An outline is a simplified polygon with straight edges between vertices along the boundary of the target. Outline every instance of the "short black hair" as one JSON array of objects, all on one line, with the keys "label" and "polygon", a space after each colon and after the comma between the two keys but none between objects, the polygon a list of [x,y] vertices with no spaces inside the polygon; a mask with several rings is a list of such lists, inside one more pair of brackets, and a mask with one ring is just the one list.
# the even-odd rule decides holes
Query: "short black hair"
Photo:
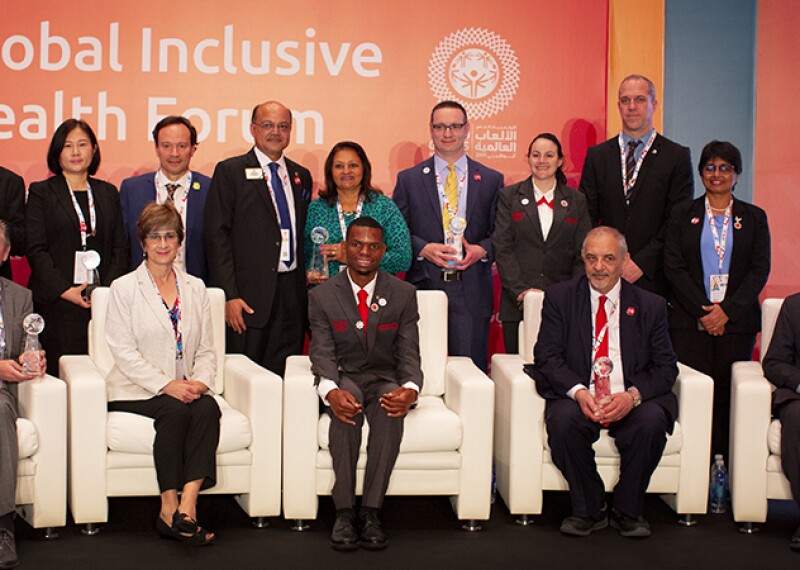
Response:
[{"label": "short black hair", "polygon": [[381,224],[373,218],[369,216],[361,216],[351,222],[347,229],[346,239],[349,239],[350,234],[352,227],[361,227],[377,229],[381,232],[381,241],[385,243],[385,231]]},{"label": "short black hair", "polygon": [[742,155],[738,148],[730,142],[725,141],[711,140],[703,149],[698,164],[698,171],[702,178],[704,166],[715,158],[721,159],[731,164],[734,168],[737,175],[740,175],[742,171]]},{"label": "short black hair", "polygon": [[88,169],[88,175],[94,175],[99,167],[101,158],[100,151],[95,134],[87,122],[82,120],[71,118],[61,123],[54,133],[49,146],[47,154],[47,164],[50,171],[54,174],[58,175],[62,173],[62,167],[60,161],[60,156],[62,152],[69,134],[74,130],[79,128],[87,134],[94,149],[94,154]]},{"label": "short black hair", "polygon": [[160,130],[168,126],[178,124],[185,126],[189,130],[190,136],[190,142],[192,146],[197,145],[197,130],[188,119],[182,116],[168,115],[160,120],[155,126],[152,132],[153,139],[156,146],[158,146],[158,137]]},{"label": "short black hair", "polygon": [[440,109],[447,108],[452,108],[460,110],[463,114],[465,124],[468,122],[467,112],[463,105],[456,101],[450,100],[446,100],[440,102],[435,105],[431,111],[430,119],[430,123],[433,124],[433,116],[435,112]]}]

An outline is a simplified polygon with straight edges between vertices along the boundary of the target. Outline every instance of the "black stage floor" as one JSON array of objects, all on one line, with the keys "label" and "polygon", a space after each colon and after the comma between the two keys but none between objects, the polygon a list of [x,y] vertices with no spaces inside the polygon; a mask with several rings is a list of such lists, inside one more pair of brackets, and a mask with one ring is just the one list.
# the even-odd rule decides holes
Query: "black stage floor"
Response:
[{"label": "black stage floor", "polygon": [[195,569],[217,568],[231,570],[243,567],[292,569],[297,568],[370,568],[415,570],[419,568],[590,568],[594,570],[640,568],[694,569],[699,568],[730,569],[798,568],[800,554],[788,549],[789,538],[800,522],[800,510],[790,501],[771,501],[768,520],[754,535],[741,534],[729,514],[699,516],[695,527],[686,528],[677,524],[678,517],[657,496],[648,496],[645,514],[653,528],[653,536],[644,540],[624,539],[610,527],[587,538],[567,538],[557,531],[561,518],[569,513],[567,493],[545,493],[544,514],[535,518],[533,526],[519,527],[500,500],[493,506],[491,519],[485,522],[480,533],[463,532],[445,497],[388,497],[381,516],[391,544],[386,551],[339,553],[329,549],[328,537],[335,513],[330,498],[321,498],[319,517],[305,533],[291,532],[289,522],[279,518],[270,519],[270,527],[262,530],[255,529],[230,496],[202,496],[199,515],[201,522],[218,534],[213,546],[192,549],[157,537],[153,524],[158,510],[158,498],[130,498],[110,500],[110,520],[95,537],[85,537],[74,523],[60,530],[60,539],[45,542],[39,533],[17,519],[17,540],[22,569]]}]

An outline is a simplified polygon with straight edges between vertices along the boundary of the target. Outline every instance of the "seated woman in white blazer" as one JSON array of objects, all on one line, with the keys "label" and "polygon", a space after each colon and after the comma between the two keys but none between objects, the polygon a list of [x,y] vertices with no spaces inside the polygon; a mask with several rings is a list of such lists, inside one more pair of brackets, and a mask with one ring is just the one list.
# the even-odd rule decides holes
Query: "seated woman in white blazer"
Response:
[{"label": "seated woman in white blazer", "polygon": [[149,204],[143,211],[137,225],[137,234],[142,243],[145,259],[137,269],[113,282],[107,316],[106,338],[116,364],[107,378],[109,410],[140,414],[155,419],[154,461],[162,500],[160,515],[155,524],[160,535],[192,545],[210,544],[215,536],[201,527],[196,521],[196,505],[199,491],[216,485],[216,467],[215,458],[220,429],[220,410],[210,391],[216,371],[209,300],[203,282],[173,266],[184,236],[181,217],[172,204]]}]

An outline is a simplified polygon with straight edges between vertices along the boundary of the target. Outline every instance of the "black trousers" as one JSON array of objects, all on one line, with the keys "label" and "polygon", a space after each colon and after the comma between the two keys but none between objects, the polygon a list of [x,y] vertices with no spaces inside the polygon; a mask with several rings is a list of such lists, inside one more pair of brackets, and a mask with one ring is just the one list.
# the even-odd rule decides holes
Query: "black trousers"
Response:
[{"label": "black trousers", "polygon": [[185,404],[170,396],[163,394],[147,400],[121,401],[108,402],[108,410],[133,413],[153,418],[156,433],[153,446],[154,460],[160,492],[182,489],[185,484],[191,481],[202,480],[201,490],[213,487],[216,483],[216,452],[219,440],[221,412],[217,403],[211,396],[205,395],[189,404]]},{"label": "black trousers", "polygon": [[751,360],[756,337],[756,333],[729,333],[716,337],[703,331],[671,329],[670,334],[679,361],[711,377],[714,382],[714,393],[712,435],[712,454],[723,454],[726,459],[728,458],[731,388],[731,367],[734,362]]},{"label": "black trousers", "polygon": [[336,418],[331,409],[327,410],[331,418],[329,433],[329,447],[332,458],[335,480],[332,494],[336,509],[352,508],[355,503],[356,470],[361,442],[362,429],[365,415],[370,427],[367,449],[367,459],[361,506],[380,509],[398,453],[403,434],[403,426],[404,418],[389,418],[386,411],[381,408],[379,401],[383,395],[399,388],[397,383],[380,379],[355,382],[348,377],[340,377],[339,388],[352,394],[362,406],[362,413],[354,417],[355,426],[347,424]]},{"label": "black trousers", "polygon": [[505,352],[508,354],[517,354],[519,351],[519,327],[520,321],[502,321],[502,327]]},{"label": "black trousers", "polygon": [[228,353],[243,353],[255,362],[282,377],[284,376],[286,359],[291,355],[302,354],[305,337],[305,325],[303,317],[305,310],[298,299],[295,270],[289,273],[279,273],[269,319],[266,327],[258,328],[249,326],[244,333],[239,334],[226,326]]},{"label": "black trousers", "polygon": [[793,497],[796,503],[800,506],[800,400],[793,400],[783,404],[778,412],[778,416],[781,421],[781,463],[783,472],[790,482]]},{"label": "black trousers", "polygon": [[[545,415],[549,444],[553,460],[569,483],[573,515],[581,517],[594,515],[602,509],[605,501],[605,493],[603,481],[598,473],[592,445],[599,437],[602,426],[585,417],[578,403],[571,399],[547,400]],[[651,477],[661,458],[666,442],[666,433],[671,430],[672,425],[665,410],[656,403],[644,401],[619,422],[612,423],[608,428],[620,453],[620,478],[614,490],[613,506],[628,516],[637,517],[641,515],[645,493]]]}]

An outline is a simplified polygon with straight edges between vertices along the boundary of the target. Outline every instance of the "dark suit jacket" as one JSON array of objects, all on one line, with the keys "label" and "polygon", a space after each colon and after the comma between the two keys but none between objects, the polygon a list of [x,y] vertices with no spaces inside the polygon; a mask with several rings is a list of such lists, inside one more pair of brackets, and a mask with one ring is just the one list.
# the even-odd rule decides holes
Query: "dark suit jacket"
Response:
[{"label": "dark suit jacket", "polygon": [[[260,168],[256,153],[251,149],[247,154],[227,159],[217,164],[206,201],[205,220],[206,249],[211,285],[224,289],[227,300],[241,298],[255,311],[253,315],[244,314],[244,321],[247,327],[265,328],[269,320],[276,287],[281,239],[280,225],[265,178],[247,180],[245,173],[246,168]],[[311,172],[286,157],[286,164],[294,197],[295,215],[294,233],[296,240],[295,258],[297,262],[296,286],[301,305],[306,306],[306,288],[303,251],[303,232],[307,208],[312,186]]]},{"label": "dark suit jacket", "polygon": [[544,289],[550,285],[583,273],[583,265],[580,253],[584,237],[591,227],[584,195],[567,185],[557,185],[554,194],[553,222],[546,241],[544,240],[534,193],[532,177],[525,180],[505,188],[500,192],[493,238],[496,262],[503,288],[500,300],[500,319],[505,322],[520,321],[523,317],[516,300],[519,294],[530,288]]},{"label": "dark suit jacket", "polygon": [[[766,214],[761,208],[735,199],[733,206],[731,225],[733,240],[728,288],[721,306],[730,319],[724,328],[727,333],[757,333],[761,324],[759,295],[766,283],[770,272],[770,237]],[[670,318],[670,328],[697,330],[697,319],[707,314],[700,306],[712,304],[706,295],[700,245],[701,233],[706,217],[703,197],[677,207],[669,223],[665,243],[665,270],[671,286],[672,304]],[[735,225],[738,219],[740,226]]]},{"label": "dark suit jacket", "polygon": [[777,408],[789,401],[800,399],[797,389],[800,384],[800,294],[795,294],[786,298],[783,303],[778,317],[771,341],[762,363],[765,377],[777,388],[772,394],[773,400],[773,406]]},{"label": "dark suit jacket", "polygon": [[[567,392],[577,384],[589,385],[591,370],[592,320],[589,281],[583,276],[548,287],[545,293],[541,326],[534,350],[535,365],[525,367],[535,380],[538,393],[545,399],[568,398]],[[677,415],[677,400],[672,390],[678,372],[675,355],[668,332],[666,303],[665,299],[623,281],[620,296],[619,316],[620,326],[620,343],[625,389],[635,386],[641,394],[643,400],[652,400],[662,406],[674,422]]]},{"label": "dark suit jacket", "polygon": [[[46,304],[55,302],[65,290],[73,286],[75,252],[81,250],[79,219],[75,211],[64,176],[58,175],[45,180],[31,184],[26,208],[26,226],[27,258],[31,268],[29,287],[33,293],[34,302]],[[101,285],[108,286],[115,279],[128,271],[128,251],[117,188],[105,181],[89,178],[95,204],[97,220],[95,247],[102,258],[99,270]]]},{"label": "dark suit jacket", "polygon": [[[11,243],[11,256],[25,256],[25,236],[24,221],[25,191],[23,179],[16,174],[0,166],[0,218],[6,222],[9,228]],[[5,262],[0,269],[0,275],[11,280],[11,262]]]},{"label": "dark suit jacket", "polygon": [[[493,310],[491,266],[494,259],[494,251],[491,241],[495,218],[498,194],[503,185],[503,175],[473,160],[468,158],[468,186],[465,239],[470,243],[482,246],[487,251],[487,261],[479,261],[463,272],[462,280],[467,298],[473,301],[467,308],[473,316],[489,318]],[[412,249],[412,264],[404,279],[422,287],[427,280],[438,281],[442,272],[441,268],[420,257],[420,250],[430,242],[443,243],[442,211],[439,201],[433,156],[419,164],[399,173],[394,191],[393,198],[404,217],[410,230]]]},{"label": "dark suit jacket", "polygon": [[[191,171],[192,187],[189,192],[186,206],[185,251],[185,261],[186,271],[208,283],[208,268],[205,251],[204,224],[205,204],[211,179],[200,173]],[[137,222],[142,211],[147,204],[156,201],[155,172],[151,172],[123,180],[120,189],[120,200],[131,256],[130,270],[135,270],[142,261],[142,247],[137,235]],[[195,183],[199,183],[199,188],[194,188]]]},{"label": "dark suit jacket", "polygon": [[[323,377],[338,383],[342,374],[357,382],[359,378],[369,379],[380,378],[402,384],[411,380],[422,389],[423,377],[420,365],[418,322],[419,318],[416,294],[416,288],[383,271],[379,271],[372,303],[378,309],[369,313],[366,335],[355,326],[360,319],[356,301],[346,272],[341,272],[309,293],[309,315],[312,335],[309,353],[316,384]],[[383,305],[379,304],[380,298],[388,301]]]},{"label": "dark suit jacket", "polygon": [[666,287],[663,271],[663,242],[667,223],[674,207],[682,202],[691,200],[693,196],[693,174],[689,149],[675,143],[658,134],[643,163],[628,206],[625,202],[621,171],[620,152],[617,136],[588,149],[581,177],[580,190],[586,195],[588,208],[593,225],[604,225],[614,227],[625,235],[631,257],[645,274],[635,283],[648,290],[665,295]]}]

